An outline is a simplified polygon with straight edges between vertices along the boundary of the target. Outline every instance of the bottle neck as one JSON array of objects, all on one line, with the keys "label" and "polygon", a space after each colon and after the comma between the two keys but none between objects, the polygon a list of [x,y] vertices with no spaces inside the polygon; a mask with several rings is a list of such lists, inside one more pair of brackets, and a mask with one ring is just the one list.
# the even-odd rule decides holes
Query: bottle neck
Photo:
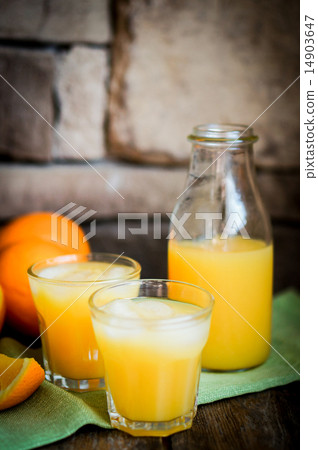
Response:
[{"label": "bottle neck", "polygon": [[[268,243],[272,240],[269,221],[257,187],[253,157],[253,148],[251,143],[247,143],[227,150],[225,146],[208,148],[198,144],[193,145],[186,191],[184,199],[190,199],[185,204],[191,211],[200,212],[218,213],[220,220],[216,222],[213,228],[213,235],[217,236],[221,235],[227,224],[235,223],[240,228],[244,227],[249,237],[263,240]],[[200,235],[202,231],[198,230],[195,235]],[[198,227],[194,224],[193,228]]]},{"label": "bottle neck", "polygon": [[[205,124],[195,127],[188,139],[193,145],[188,179],[186,189],[175,206],[174,213],[177,218],[184,218],[187,213],[187,223],[192,239],[210,239],[218,238],[223,240],[224,236],[233,237],[240,235],[244,238],[260,240],[268,244],[271,242],[271,235],[270,222],[260,196],[257,186],[253,158],[253,143],[257,141],[257,137],[253,133],[252,128],[242,125],[220,124]],[[177,239],[183,238],[179,232]]]},{"label": "bottle neck", "polygon": [[227,149],[227,146],[223,145],[219,147],[210,148],[195,144],[192,149],[189,172],[188,185],[197,185],[202,187],[205,185],[210,188],[235,182],[235,185],[241,184],[243,189],[243,187],[247,188],[249,183],[251,182],[255,175],[253,159],[253,149],[252,144],[239,145],[239,147]]}]

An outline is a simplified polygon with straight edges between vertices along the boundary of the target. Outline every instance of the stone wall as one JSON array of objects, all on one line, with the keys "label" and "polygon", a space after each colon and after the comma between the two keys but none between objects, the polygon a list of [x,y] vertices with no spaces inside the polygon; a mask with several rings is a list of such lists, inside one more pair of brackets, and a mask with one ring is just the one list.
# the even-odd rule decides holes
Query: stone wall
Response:
[{"label": "stone wall", "polygon": [[299,85],[297,81],[269,109],[265,111],[299,75],[299,47],[298,40],[299,4],[294,0],[243,0],[239,1],[192,0],[93,0],[2,0],[0,5],[0,220],[6,220],[18,214],[38,209],[57,210],[70,201],[98,210],[99,217],[115,217],[118,211],[138,211],[161,212],[170,211],[183,187],[190,150],[185,138],[195,124],[209,122],[255,123],[254,128],[261,139],[254,149],[260,187],[273,219],[299,220]]}]

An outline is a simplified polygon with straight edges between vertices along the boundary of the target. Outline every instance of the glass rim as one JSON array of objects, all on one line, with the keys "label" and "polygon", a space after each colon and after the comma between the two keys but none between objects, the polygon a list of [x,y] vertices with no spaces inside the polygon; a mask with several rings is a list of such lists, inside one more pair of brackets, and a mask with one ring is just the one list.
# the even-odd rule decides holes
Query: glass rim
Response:
[{"label": "glass rim", "polygon": [[[106,284],[102,287],[108,287],[107,284],[113,284],[125,280],[129,280],[137,275],[141,272],[141,266],[139,262],[130,257],[118,254],[103,252],[93,252],[85,254],[78,254],[76,253],[56,256],[51,258],[47,258],[33,263],[27,270],[27,274],[29,277],[38,281],[56,285],[84,286],[98,284]],[[56,265],[61,265],[74,262],[83,262],[87,261],[106,262],[106,258],[113,258],[111,265],[123,260],[131,264],[131,270],[128,274],[127,278],[123,279],[123,278],[100,279],[92,280],[65,280],[48,278],[37,274],[35,271],[36,266],[43,264],[42,269]],[[98,257],[105,258],[100,260],[96,259]]]},{"label": "glass rim", "polygon": [[[208,314],[211,313],[215,302],[214,296],[207,290],[196,285],[189,283],[177,280],[146,278],[148,279],[126,280],[114,285],[102,287],[89,296],[88,304],[92,312],[109,319],[114,319],[118,321],[118,326],[116,322],[116,327],[122,328],[126,325],[131,324],[137,325],[141,324],[150,323],[153,325],[157,324],[162,326],[167,325],[182,325],[197,320],[204,317]],[[148,283],[156,283],[160,282],[177,284],[191,287],[201,291],[207,295],[209,299],[209,305],[205,307],[200,307],[198,304],[193,306],[199,306],[200,310],[195,313],[177,317],[161,318],[129,318],[105,312],[94,303],[94,299],[99,295],[101,291],[108,291],[112,289],[123,287],[126,285],[138,284],[140,285],[145,282]],[[128,299],[132,297],[127,297]],[[115,299],[111,301],[117,300]]]},{"label": "glass rim", "polygon": [[241,124],[219,123],[208,123],[204,124],[201,124],[194,127],[192,133],[186,138],[191,142],[195,144],[217,145],[230,143],[243,144],[253,143],[258,140],[258,136],[255,135],[252,128],[246,125]]}]

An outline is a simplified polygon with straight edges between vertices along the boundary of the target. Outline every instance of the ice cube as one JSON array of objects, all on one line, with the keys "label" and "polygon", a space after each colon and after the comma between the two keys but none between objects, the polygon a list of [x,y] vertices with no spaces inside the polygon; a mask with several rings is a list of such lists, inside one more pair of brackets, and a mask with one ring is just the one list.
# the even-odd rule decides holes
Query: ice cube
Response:
[{"label": "ice cube", "polygon": [[82,269],[80,265],[71,263],[67,264],[56,265],[49,267],[45,268],[39,272],[39,276],[49,279],[52,279],[64,281],[78,281],[89,280],[94,273],[86,268]]},{"label": "ice cube", "polygon": [[132,300],[128,299],[117,299],[119,300],[112,301],[105,306],[105,311],[109,312],[108,313],[118,317],[127,318],[138,318],[138,314],[134,309],[134,303]]},{"label": "ice cube", "polygon": [[159,300],[144,300],[140,301],[135,301],[134,308],[140,318],[149,319],[165,319],[173,316],[173,309],[169,306]]},{"label": "ice cube", "polygon": [[112,265],[114,266],[110,266],[105,273],[104,273],[102,278],[105,280],[118,279],[124,279],[127,277],[127,273],[128,271],[127,267],[118,265]]},{"label": "ice cube", "polygon": [[60,278],[61,280],[70,281],[92,281],[98,278],[98,273],[88,269],[84,270],[72,269],[74,270],[65,271]]},{"label": "ice cube", "polygon": [[47,267],[39,272],[39,276],[42,277],[49,279],[53,279],[56,278],[59,272],[60,271],[56,270],[56,267]]}]

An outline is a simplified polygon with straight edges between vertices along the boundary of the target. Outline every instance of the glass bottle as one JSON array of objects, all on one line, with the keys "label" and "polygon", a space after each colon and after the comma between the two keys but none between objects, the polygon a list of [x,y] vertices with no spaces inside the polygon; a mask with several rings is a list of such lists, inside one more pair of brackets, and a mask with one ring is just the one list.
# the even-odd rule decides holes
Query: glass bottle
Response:
[{"label": "glass bottle", "polygon": [[168,270],[170,279],[184,281],[203,287],[212,292],[215,298],[215,307],[212,316],[209,338],[203,352],[202,361],[203,368],[218,371],[235,371],[254,367],[266,361],[270,351],[272,304],[273,250],[270,221],[263,204],[257,187],[253,157],[253,144],[259,139],[253,133],[252,129],[242,125],[214,124],[196,126],[188,139],[192,144],[192,152],[186,188],[178,200],[171,217],[168,250]]}]

